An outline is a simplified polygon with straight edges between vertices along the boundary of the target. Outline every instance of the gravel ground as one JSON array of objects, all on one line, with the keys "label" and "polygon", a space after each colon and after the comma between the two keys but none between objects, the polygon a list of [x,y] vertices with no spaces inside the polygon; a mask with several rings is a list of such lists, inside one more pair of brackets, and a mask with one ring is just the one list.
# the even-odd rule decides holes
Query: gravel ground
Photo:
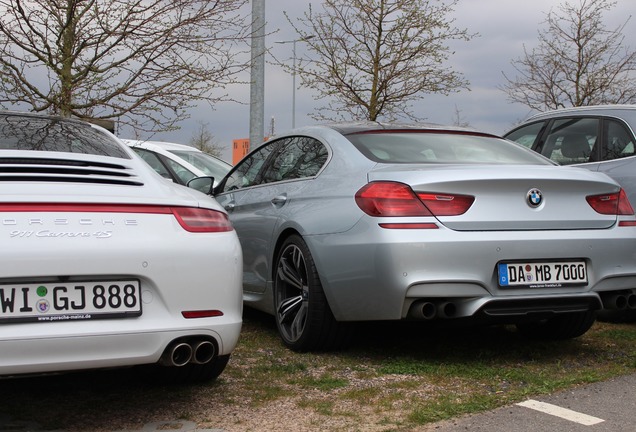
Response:
[{"label": "gravel ground", "polygon": [[[385,324],[372,328],[355,349],[341,353],[305,354],[292,353],[281,345],[271,318],[255,316],[246,321],[239,344],[227,368],[215,383],[179,386],[150,381],[135,369],[104,370],[0,380],[0,432],[53,431],[76,432],[116,432],[151,431],[209,432],[346,431],[385,432],[435,431],[436,423],[416,427],[417,422],[409,419],[414,405],[439,400],[440,395],[461,401],[469,400],[472,392],[496,399],[499,405],[509,405],[508,395],[523,392],[529,378],[543,375],[546,380],[571,378],[575,386],[580,372],[591,375],[606,368],[616,374],[634,372],[636,329],[633,324],[617,326],[598,324],[584,337],[566,343],[548,344],[527,341],[504,329],[476,329],[427,334],[420,328],[390,327]],[[391,372],[380,370],[387,364],[391,365]],[[429,370],[417,369],[424,364]]]}]

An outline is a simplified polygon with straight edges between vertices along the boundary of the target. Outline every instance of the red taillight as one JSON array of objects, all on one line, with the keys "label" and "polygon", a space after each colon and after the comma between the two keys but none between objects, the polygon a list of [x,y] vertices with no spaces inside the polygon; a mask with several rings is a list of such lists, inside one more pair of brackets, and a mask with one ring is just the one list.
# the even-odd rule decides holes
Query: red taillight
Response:
[{"label": "red taillight", "polygon": [[233,228],[228,218],[224,213],[210,209],[186,207],[176,207],[149,205],[123,204],[60,203],[1,203],[0,212],[75,212],[98,213],[122,213],[173,214],[181,226],[189,232],[219,232],[232,231]]},{"label": "red taillight", "polygon": [[202,318],[215,317],[224,316],[223,312],[219,310],[195,310],[191,311],[182,311],[182,316],[187,319],[193,319]]},{"label": "red taillight", "polygon": [[427,216],[454,216],[463,214],[468,210],[474,201],[474,196],[427,193],[416,193],[406,184],[395,182],[373,182],[366,185],[357,192],[355,199],[358,206],[367,214],[371,216],[382,217]]},{"label": "red taillight", "polygon": [[443,194],[417,193],[418,197],[435,216],[455,216],[463,214],[471,207],[474,201],[474,197],[466,195],[451,195]]},{"label": "red taillight", "polygon": [[438,225],[435,223],[379,223],[378,225],[383,228],[388,229],[420,229],[418,230],[425,229],[439,229]]},{"label": "red taillight", "polygon": [[0,206],[0,212],[76,212],[99,213],[141,213],[164,214],[171,214],[170,208],[166,206],[145,205],[125,204],[103,204],[81,203],[2,203]]},{"label": "red taillight", "polygon": [[209,209],[184,207],[173,207],[172,211],[179,223],[186,231],[193,232],[221,232],[232,231],[233,228],[227,216],[223,213]]},{"label": "red taillight", "polygon": [[598,213],[608,215],[634,215],[634,211],[626,195],[625,191],[622,188],[619,192],[608,194],[589,196],[586,199],[590,206]]},{"label": "red taillight", "polygon": [[355,198],[357,205],[367,214],[371,216],[381,217],[400,216],[433,216],[430,212],[416,196],[410,187],[405,184],[394,182],[373,182],[366,185],[357,192]]}]

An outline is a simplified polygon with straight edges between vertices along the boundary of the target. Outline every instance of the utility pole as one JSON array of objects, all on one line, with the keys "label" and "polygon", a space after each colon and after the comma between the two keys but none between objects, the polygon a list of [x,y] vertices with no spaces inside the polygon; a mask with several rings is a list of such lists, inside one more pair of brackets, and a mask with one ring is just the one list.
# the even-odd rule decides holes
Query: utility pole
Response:
[{"label": "utility pole", "polygon": [[264,136],[264,82],[265,60],[265,0],[252,0],[252,26],[251,49],[250,110],[250,130],[249,134],[250,142],[250,149],[256,148],[263,142]]}]

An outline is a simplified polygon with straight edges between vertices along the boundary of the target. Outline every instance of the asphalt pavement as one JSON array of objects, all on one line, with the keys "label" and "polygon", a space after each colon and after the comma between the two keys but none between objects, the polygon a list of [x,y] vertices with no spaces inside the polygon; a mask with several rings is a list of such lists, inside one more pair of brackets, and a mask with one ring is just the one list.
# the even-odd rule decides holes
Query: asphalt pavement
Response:
[{"label": "asphalt pavement", "polygon": [[616,378],[608,381],[587,385],[541,397],[528,400],[520,403],[479,414],[469,415],[426,426],[422,431],[448,432],[468,431],[475,432],[554,432],[636,432],[636,374]]}]

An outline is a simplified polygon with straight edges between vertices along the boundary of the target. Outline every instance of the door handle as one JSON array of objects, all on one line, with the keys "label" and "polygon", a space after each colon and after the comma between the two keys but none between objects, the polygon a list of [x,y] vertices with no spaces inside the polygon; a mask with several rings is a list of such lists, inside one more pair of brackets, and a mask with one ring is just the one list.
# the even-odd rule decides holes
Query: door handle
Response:
[{"label": "door handle", "polygon": [[232,201],[224,205],[224,209],[228,212],[232,212],[234,210],[235,206],[235,205],[234,201]]},{"label": "door handle", "polygon": [[276,206],[280,206],[284,205],[287,199],[287,196],[285,195],[281,195],[274,197],[271,201],[272,204]]}]

